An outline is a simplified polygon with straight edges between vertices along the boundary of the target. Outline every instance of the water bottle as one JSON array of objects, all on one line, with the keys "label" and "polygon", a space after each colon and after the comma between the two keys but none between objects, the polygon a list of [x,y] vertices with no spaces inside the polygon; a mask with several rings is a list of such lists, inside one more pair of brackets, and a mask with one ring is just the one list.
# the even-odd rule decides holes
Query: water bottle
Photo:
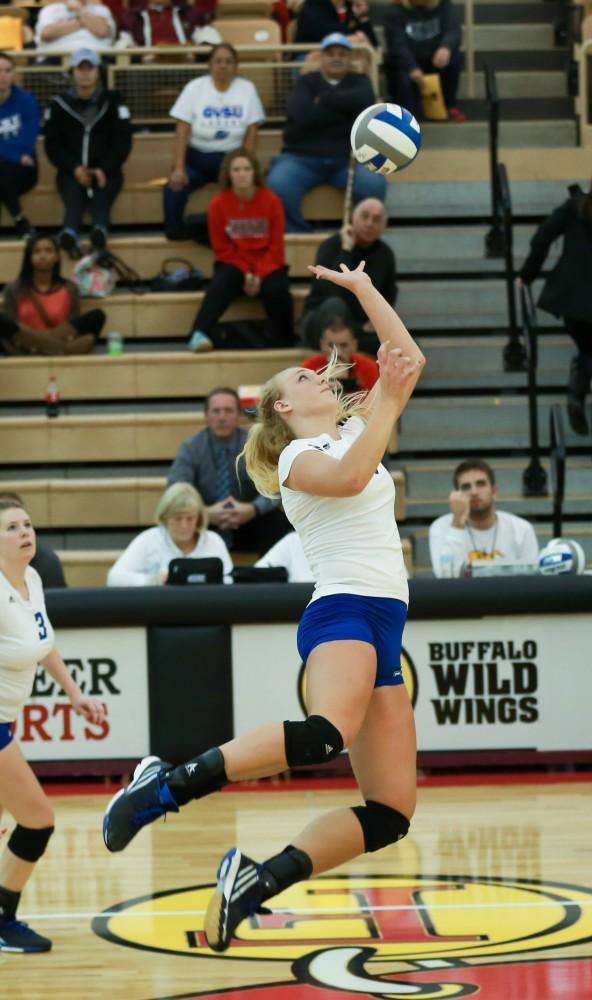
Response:
[{"label": "water bottle", "polygon": [[51,375],[47,386],[46,395],[46,414],[48,418],[58,417],[59,412],[60,394],[56,377],[55,375]]},{"label": "water bottle", "polygon": [[108,334],[108,354],[111,356],[119,356],[123,353],[124,343],[122,334],[115,331],[113,331]]}]

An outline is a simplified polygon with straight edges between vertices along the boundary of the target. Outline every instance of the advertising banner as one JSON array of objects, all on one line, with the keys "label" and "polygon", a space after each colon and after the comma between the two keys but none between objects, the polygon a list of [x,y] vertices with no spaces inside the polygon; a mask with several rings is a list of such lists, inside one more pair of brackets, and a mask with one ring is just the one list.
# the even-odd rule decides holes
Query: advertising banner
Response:
[{"label": "advertising banner", "polygon": [[68,668],[84,693],[98,698],[106,707],[106,717],[101,724],[92,724],[77,716],[68,699],[49,675],[40,667],[37,672],[32,695],[18,719],[16,734],[29,761],[53,761],[139,758],[149,753],[149,726],[146,633],[144,628],[88,629],[57,630],[56,635],[57,646]]},{"label": "advertising banner", "polygon": [[[540,752],[590,750],[592,746],[589,709],[592,698],[592,671],[590,667],[590,617],[585,615],[555,616],[536,615],[409,622],[404,633],[403,671],[416,716],[419,749],[424,752],[523,750]],[[247,625],[233,627],[233,685],[235,734],[239,734],[264,721],[303,718],[304,683],[302,665],[296,649],[296,626],[288,625],[273,626]]]}]

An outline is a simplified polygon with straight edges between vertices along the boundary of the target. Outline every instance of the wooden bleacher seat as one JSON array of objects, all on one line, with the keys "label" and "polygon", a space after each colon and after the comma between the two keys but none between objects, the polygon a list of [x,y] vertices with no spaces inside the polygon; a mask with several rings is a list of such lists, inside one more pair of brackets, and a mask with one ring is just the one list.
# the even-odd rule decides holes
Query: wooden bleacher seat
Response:
[{"label": "wooden bleacher seat", "polygon": [[263,18],[270,19],[272,11],[272,0],[218,0],[216,7],[217,20],[226,19],[227,17],[254,18]]},{"label": "wooden bleacher seat", "polygon": [[[2,483],[2,489],[14,491],[23,497],[36,528],[45,529],[116,528],[144,528],[154,525],[154,511],[162,493],[166,487],[165,476],[146,477],[16,480]],[[406,509],[405,475],[400,469],[392,473],[396,488],[396,503],[395,514],[398,522],[404,522]]]},{"label": "wooden bleacher seat", "polygon": [[[208,277],[212,275],[214,257],[210,248],[190,241],[169,242],[163,235],[113,237],[109,242],[109,248],[137,272],[144,281],[148,281],[161,271],[163,263],[167,258],[180,258],[188,260],[192,266],[199,269]],[[314,260],[319,244],[330,234],[326,233],[288,234],[285,239],[285,250],[291,278],[311,278],[307,268]],[[16,240],[0,241],[0,274],[3,280],[11,280],[10,275],[16,276],[20,268],[23,254],[23,242]],[[62,271],[67,276],[71,275],[74,265],[65,255],[62,261]]]},{"label": "wooden bleacher seat", "polygon": [[[226,18],[216,18],[212,23],[212,27],[218,31],[224,40],[235,46],[240,45],[255,48],[261,48],[263,58],[265,55],[265,47],[281,45],[281,31],[278,23],[270,18],[258,17],[238,17]],[[276,56],[274,52],[269,56],[275,60]]]},{"label": "wooden bleacher seat", "polygon": [[[97,587],[105,585],[107,573],[120,554],[120,550],[62,550],[57,552],[64,568],[67,583],[69,587]],[[406,537],[402,542],[404,560],[409,576],[413,576],[413,556],[411,542]],[[235,564],[245,564],[244,553],[231,553]],[[248,554],[248,562],[252,564],[256,558],[254,554]]]}]

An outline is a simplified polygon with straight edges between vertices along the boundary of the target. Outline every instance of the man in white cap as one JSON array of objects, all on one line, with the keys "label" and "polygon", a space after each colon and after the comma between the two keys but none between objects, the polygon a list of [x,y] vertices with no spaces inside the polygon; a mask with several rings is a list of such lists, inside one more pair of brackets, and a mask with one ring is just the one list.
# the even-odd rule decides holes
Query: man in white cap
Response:
[{"label": "man in white cap", "polygon": [[[287,122],[284,129],[282,153],[273,159],[266,183],[283,200],[286,216],[286,231],[291,232],[307,232],[312,228],[302,216],[301,201],[305,193],[318,185],[329,184],[345,191],[350,154],[350,133],[352,124],[358,114],[376,100],[370,80],[365,74],[352,72],[350,67],[352,44],[348,36],[334,31],[321,41],[320,71],[302,73],[287,101]],[[366,198],[377,198],[383,202],[386,191],[386,180],[356,163],[352,191],[354,203]]]},{"label": "man in white cap", "polygon": [[94,49],[82,48],[72,54],[72,85],[64,95],[52,98],[45,113],[45,147],[48,158],[57,170],[57,187],[64,204],[64,219],[60,239],[61,247],[74,257],[79,256],[79,235],[85,211],[89,210],[92,226],[90,236],[91,244],[95,250],[103,250],[106,243],[112,205],[123,184],[122,167],[131,149],[132,138],[130,112],[120,96],[104,87],[100,56]]}]

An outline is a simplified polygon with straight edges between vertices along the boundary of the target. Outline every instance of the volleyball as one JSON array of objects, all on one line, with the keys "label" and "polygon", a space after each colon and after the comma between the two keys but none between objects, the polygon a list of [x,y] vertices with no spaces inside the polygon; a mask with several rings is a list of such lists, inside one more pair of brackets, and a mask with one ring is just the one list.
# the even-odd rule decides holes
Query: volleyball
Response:
[{"label": "volleyball", "polygon": [[554,538],[540,551],[538,564],[540,573],[547,575],[581,574],[585,571],[586,559],[582,546],[575,539]]},{"label": "volleyball", "polygon": [[351,147],[355,159],[370,170],[387,176],[408,167],[416,157],[421,147],[421,131],[417,120],[408,110],[394,103],[378,103],[367,108],[358,115],[351,129]]}]

